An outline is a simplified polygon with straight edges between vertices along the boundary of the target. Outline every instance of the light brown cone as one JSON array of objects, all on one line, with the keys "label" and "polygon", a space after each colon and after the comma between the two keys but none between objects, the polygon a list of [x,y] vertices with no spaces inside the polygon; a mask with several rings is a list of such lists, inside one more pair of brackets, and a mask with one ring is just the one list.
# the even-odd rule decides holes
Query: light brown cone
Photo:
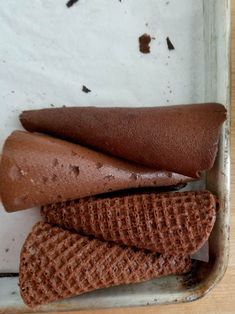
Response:
[{"label": "light brown cone", "polygon": [[201,191],[197,192],[183,192],[165,193],[137,194],[113,197],[95,197],[82,199],[75,201],[45,206],[42,209],[42,213],[48,222],[89,235],[93,235],[97,238],[122,244],[150,250],[156,252],[174,254],[191,254],[197,251],[207,240],[212,230],[216,217],[216,198],[208,191]]},{"label": "light brown cone", "polygon": [[141,187],[160,186],[168,186],[191,181],[192,179],[178,174],[165,171],[159,171],[124,161],[92,150],[87,148],[48,136],[19,131],[14,131],[7,139],[4,145],[2,157],[0,165],[0,192],[3,204],[6,210],[10,212],[53,203],[124,189]]},{"label": "light brown cone", "polygon": [[115,244],[101,241],[82,236],[76,233],[72,233],[46,223],[41,222],[36,224],[26,240],[21,251],[19,280],[21,295],[25,303],[31,307],[42,304],[81,294],[93,290],[123,284],[127,284],[140,282],[161,276],[189,271],[192,262],[188,256],[173,256],[159,255],[147,252],[143,250],[135,250]]}]

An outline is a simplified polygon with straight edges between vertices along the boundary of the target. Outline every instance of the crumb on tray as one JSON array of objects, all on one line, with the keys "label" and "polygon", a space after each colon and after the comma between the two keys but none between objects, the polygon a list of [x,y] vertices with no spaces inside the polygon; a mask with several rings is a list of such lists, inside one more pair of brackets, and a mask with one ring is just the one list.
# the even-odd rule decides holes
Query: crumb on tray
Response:
[{"label": "crumb on tray", "polygon": [[175,48],[170,39],[169,38],[169,37],[166,38],[168,49],[170,50],[174,50]]},{"label": "crumb on tray", "polygon": [[69,0],[66,4],[67,7],[69,8],[73,6],[77,1],[78,3],[78,0]]},{"label": "crumb on tray", "polygon": [[82,91],[86,93],[90,93],[92,91],[89,89],[84,85],[82,87]]},{"label": "crumb on tray", "polygon": [[140,52],[146,54],[150,53],[150,47],[149,45],[151,41],[151,36],[145,33],[144,35],[143,33],[143,35],[139,37],[139,48]]}]

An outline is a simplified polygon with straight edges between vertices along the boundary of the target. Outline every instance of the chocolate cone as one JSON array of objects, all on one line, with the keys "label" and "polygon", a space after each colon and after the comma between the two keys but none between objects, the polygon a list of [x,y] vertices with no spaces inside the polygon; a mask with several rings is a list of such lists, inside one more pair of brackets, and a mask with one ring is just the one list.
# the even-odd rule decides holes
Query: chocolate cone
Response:
[{"label": "chocolate cone", "polygon": [[183,273],[189,271],[191,266],[191,261],[189,256],[180,256],[159,255],[141,250],[135,250],[131,248],[119,246],[119,245],[88,238],[75,233],[69,232],[57,227],[53,227],[49,224],[41,222],[36,224],[26,240],[21,251],[19,281],[21,295],[25,303],[30,307],[59,300],[65,298],[70,297],[94,290],[124,284],[136,283],[166,275]]},{"label": "chocolate cone", "polygon": [[130,188],[154,186],[167,186],[189,181],[190,178],[168,172],[158,171],[117,159],[75,144],[43,135],[19,131],[15,131],[7,139],[4,146],[0,168],[0,192],[5,209],[10,212],[37,206],[108,192],[123,189]]},{"label": "chocolate cone", "polygon": [[107,153],[157,169],[171,171],[193,177],[198,177],[201,171],[210,169],[213,165],[218,148],[220,127],[226,118],[226,109],[220,104],[208,103],[210,104],[183,105],[166,107],[144,108],[97,108],[93,107],[55,108],[30,111],[23,112],[20,117],[21,122],[28,131],[34,131],[46,133],[78,143],[95,148]]},{"label": "chocolate cone", "polygon": [[117,243],[149,250],[155,252],[174,254],[191,254],[199,250],[208,239],[214,225],[216,214],[216,198],[208,191],[199,191],[197,192],[155,193],[145,194],[134,194],[126,196],[110,197],[94,197],[63,203],[50,205],[42,207],[42,213],[47,222],[88,235],[92,235],[102,240],[113,241]]}]

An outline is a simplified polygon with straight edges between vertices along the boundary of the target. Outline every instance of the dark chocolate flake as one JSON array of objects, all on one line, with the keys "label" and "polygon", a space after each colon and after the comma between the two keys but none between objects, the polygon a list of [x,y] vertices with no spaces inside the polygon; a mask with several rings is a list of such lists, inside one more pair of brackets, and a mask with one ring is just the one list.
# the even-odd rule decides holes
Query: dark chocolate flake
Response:
[{"label": "dark chocolate flake", "polygon": [[92,91],[89,89],[84,85],[83,84],[82,91],[86,93],[90,93]]},{"label": "dark chocolate flake", "polygon": [[66,4],[67,7],[69,8],[73,6],[77,1],[78,3],[78,0],[69,0]]},{"label": "dark chocolate flake", "polygon": [[168,49],[170,50],[174,50],[175,48],[170,39],[169,38],[169,37],[166,38]]}]

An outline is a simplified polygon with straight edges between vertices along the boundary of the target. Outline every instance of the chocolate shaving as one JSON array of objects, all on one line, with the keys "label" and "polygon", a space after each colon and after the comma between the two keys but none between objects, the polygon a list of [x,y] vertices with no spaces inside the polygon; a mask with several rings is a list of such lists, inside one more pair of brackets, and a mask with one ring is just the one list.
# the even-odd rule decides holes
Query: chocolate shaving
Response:
[{"label": "chocolate shaving", "polygon": [[87,88],[87,87],[83,85],[82,90],[82,91],[86,93],[90,93],[91,91],[91,90]]},{"label": "chocolate shaving", "polygon": [[169,37],[166,38],[168,49],[170,50],[174,50],[175,48],[170,39],[169,38]]},{"label": "chocolate shaving", "polygon": [[77,1],[78,3],[78,0],[69,0],[66,4],[67,7],[69,8],[73,6]]}]

